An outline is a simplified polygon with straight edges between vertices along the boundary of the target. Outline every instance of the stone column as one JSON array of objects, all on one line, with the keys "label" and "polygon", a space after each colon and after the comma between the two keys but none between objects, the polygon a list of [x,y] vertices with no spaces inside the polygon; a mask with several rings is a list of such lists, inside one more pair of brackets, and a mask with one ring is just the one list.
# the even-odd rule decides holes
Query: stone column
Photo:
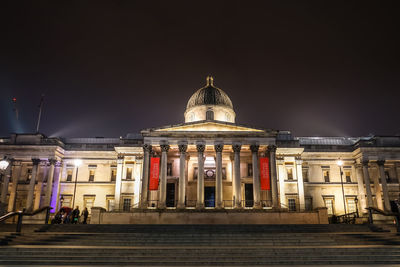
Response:
[{"label": "stone column", "polygon": [[253,180],[253,201],[254,199],[253,207],[256,208],[261,208],[260,194],[261,192],[260,179],[259,170],[259,166],[258,155],[259,145],[252,145],[251,144],[250,149],[252,153],[252,160]]},{"label": "stone column", "polygon": [[13,165],[13,159],[9,160],[9,165],[3,173],[3,181],[2,185],[0,202],[5,204],[7,202],[7,198],[9,183],[10,178],[11,174],[11,170]]},{"label": "stone column", "polygon": [[57,163],[56,159],[51,159],[49,160],[50,166],[50,170],[49,168],[47,179],[47,183],[45,197],[44,206],[50,206],[51,202],[51,198],[53,190],[53,181],[54,177],[55,165]]},{"label": "stone column", "polygon": [[117,164],[117,171],[115,184],[114,201],[114,205],[117,210],[119,210],[121,209],[120,204],[121,190],[122,182],[123,164],[124,160],[124,156],[122,155],[118,155]]},{"label": "stone column", "polygon": [[48,168],[47,161],[42,161],[38,167],[38,173],[36,179],[37,183],[35,187],[34,194],[34,203],[33,210],[39,209],[41,206],[41,199],[43,188],[44,181],[47,177],[48,172]]},{"label": "stone column", "polygon": [[278,196],[277,177],[276,166],[276,146],[274,145],[268,147],[269,152],[270,156],[270,160],[271,180],[271,184],[272,200],[272,204],[273,208],[277,208],[279,207]]},{"label": "stone column", "polygon": [[222,144],[215,144],[214,146],[216,153],[216,208],[222,208],[223,206],[223,190],[222,171],[222,153],[224,145]]},{"label": "stone column", "polygon": [[378,160],[377,162],[379,170],[379,175],[381,179],[382,188],[383,192],[384,202],[384,209],[387,211],[391,211],[391,207],[390,202],[388,191],[387,182],[386,180],[384,166],[385,160]]},{"label": "stone column", "polygon": [[284,205],[284,207],[287,207],[285,192],[285,183],[284,183],[286,176],[285,168],[284,164],[284,160],[278,160],[277,162],[278,166],[279,182],[279,189],[280,195],[279,193],[280,199],[280,203]]},{"label": "stone column", "polygon": [[197,187],[197,199],[196,208],[200,208],[198,209],[204,208],[204,155],[205,145],[203,144],[199,144],[196,146],[198,153],[198,168]]},{"label": "stone column", "polygon": [[233,143],[232,148],[234,152],[234,182],[234,201],[235,199],[234,207],[237,208],[241,208],[242,206],[241,183],[240,163],[240,156],[241,144],[234,144]]},{"label": "stone column", "polygon": [[144,152],[143,165],[143,174],[142,178],[141,195],[141,208],[143,208],[144,209],[148,207],[148,194],[149,180],[150,162],[150,158],[152,147],[152,146],[148,144],[144,144],[143,147]]},{"label": "stone column", "polygon": [[363,171],[362,166],[361,164],[357,164],[356,167],[356,175],[358,186],[358,197],[360,201],[361,212],[364,213],[366,212],[365,208],[367,207],[366,202],[364,186],[363,177]]},{"label": "stone column", "polygon": [[300,210],[302,211],[305,210],[305,202],[304,185],[302,167],[302,160],[297,158],[296,159],[296,170],[298,186],[298,193]]},{"label": "stone column", "polygon": [[371,189],[370,184],[370,180],[368,168],[368,160],[364,160],[362,161],[363,169],[363,173],[364,179],[367,195],[367,199],[368,207],[373,207],[373,202]]},{"label": "stone column", "polygon": [[13,164],[12,178],[12,182],[9,200],[8,205],[8,210],[9,212],[14,211],[15,207],[16,197],[17,195],[18,181],[20,177],[22,168],[21,163],[20,161],[14,161]]},{"label": "stone column", "polygon": [[178,146],[180,153],[180,159],[179,168],[180,166],[179,181],[178,200],[177,208],[181,209],[185,208],[185,199],[186,193],[185,195],[186,183],[186,178],[185,180],[186,174],[186,157],[187,145],[185,144],[179,144]]},{"label": "stone column", "polygon": [[159,195],[159,203],[158,207],[162,209],[166,208],[166,197],[167,177],[167,154],[170,148],[170,146],[166,144],[161,144],[163,145],[160,145],[162,153],[161,156],[161,165],[160,176]]},{"label": "stone column", "polygon": [[376,175],[373,176],[373,180],[374,186],[375,196],[377,204],[377,207],[382,210],[384,210],[384,208],[382,200],[382,192],[381,187],[379,181],[379,170],[378,168]]},{"label": "stone column", "polygon": [[55,166],[54,176],[53,183],[53,192],[51,198],[50,205],[53,209],[54,208],[53,212],[57,212],[60,208],[60,204],[61,204],[59,200],[60,200],[60,185],[61,175],[63,171],[64,168],[66,168],[66,164],[63,163],[62,167],[61,168],[61,163],[62,162],[58,161]]},{"label": "stone column", "polygon": [[40,159],[32,159],[33,164],[32,173],[32,174],[29,185],[28,186],[28,193],[27,197],[26,208],[28,211],[32,211],[34,203],[33,203],[35,184],[36,180],[37,176],[38,176]]}]

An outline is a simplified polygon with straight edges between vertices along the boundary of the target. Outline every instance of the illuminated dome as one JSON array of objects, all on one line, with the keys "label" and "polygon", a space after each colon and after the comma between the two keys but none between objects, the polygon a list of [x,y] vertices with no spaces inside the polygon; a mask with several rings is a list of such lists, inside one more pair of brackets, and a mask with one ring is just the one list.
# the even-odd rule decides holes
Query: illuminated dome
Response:
[{"label": "illuminated dome", "polygon": [[226,93],[222,90],[214,86],[213,81],[213,77],[208,76],[206,80],[207,82],[206,86],[196,91],[190,98],[187,104],[185,115],[185,122],[189,122],[205,120],[213,120],[229,122],[235,122],[235,114],[232,102]]}]

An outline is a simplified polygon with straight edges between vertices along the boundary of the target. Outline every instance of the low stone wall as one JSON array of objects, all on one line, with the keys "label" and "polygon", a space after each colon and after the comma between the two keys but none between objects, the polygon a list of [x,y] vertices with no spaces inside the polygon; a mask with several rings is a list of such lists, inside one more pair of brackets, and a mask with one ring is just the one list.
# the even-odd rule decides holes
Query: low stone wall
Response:
[{"label": "low stone wall", "polygon": [[305,212],[271,211],[273,210],[183,210],[138,210],[131,212],[107,212],[102,208],[94,207],[91,209],[92,213],[91,224],[328,224],[328,217],[326,208],[320,208],[313,211]]}]

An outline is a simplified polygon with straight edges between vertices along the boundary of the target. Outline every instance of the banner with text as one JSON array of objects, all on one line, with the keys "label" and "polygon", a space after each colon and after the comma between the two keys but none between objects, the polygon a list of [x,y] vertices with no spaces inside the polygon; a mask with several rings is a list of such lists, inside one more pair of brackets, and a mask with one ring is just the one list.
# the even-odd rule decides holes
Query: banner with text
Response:
[{"label": "banner with text", "polygon": [[159,180],[159,174],[160,158],[158,157],[153,157],[151,158],[150,171],[150,177],[149,190],[158,190]]},{"label": "banner with text", "polygon": [[261,157],[260,160],[260,174],[261,190],[270,190],[270,179],[269,162],[269,158],[267,157]]}]

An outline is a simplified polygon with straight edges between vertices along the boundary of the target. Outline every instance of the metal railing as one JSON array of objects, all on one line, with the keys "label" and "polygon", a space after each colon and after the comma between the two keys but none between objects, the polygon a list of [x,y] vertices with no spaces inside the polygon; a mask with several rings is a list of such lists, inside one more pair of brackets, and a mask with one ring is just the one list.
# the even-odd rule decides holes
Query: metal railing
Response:
[{"label": "metal railing", "polygon": [[358,216],[358,213],[356,212],[353,212],[349,213],[337,216],[332,216],[332,220],[331,218],[332,223],[336,223],[351,224],[355,224],[355,221]]},{"label": "metal railing", "polygon": [[373,224],[373,218],[372,214],[379,214],[385,216],[393,216],[395,219],[396,226],[397,232],[400,232],[400,213],[398,212],[389,212],[373,207],[370,207],[366,208],[368,211],[369,216],[368,219],[369,224]]},{"label": "metal railing", "polygon": [[11,212],[7,214],[0,217],[0,223],[7,220],[8,219],[13,217],[18,216],[18,218],[16,228],[16,232],[19,233],[21,232],[22,226],[23,216],[33,216],[40,213],[44,211],[46,211],[46,215],[44,224],[48,224],[50,213],[50,211],[52,208],[48,206],[44,207],[43,207],[32,212],[26,212],[25,209],[22,211]]}]

